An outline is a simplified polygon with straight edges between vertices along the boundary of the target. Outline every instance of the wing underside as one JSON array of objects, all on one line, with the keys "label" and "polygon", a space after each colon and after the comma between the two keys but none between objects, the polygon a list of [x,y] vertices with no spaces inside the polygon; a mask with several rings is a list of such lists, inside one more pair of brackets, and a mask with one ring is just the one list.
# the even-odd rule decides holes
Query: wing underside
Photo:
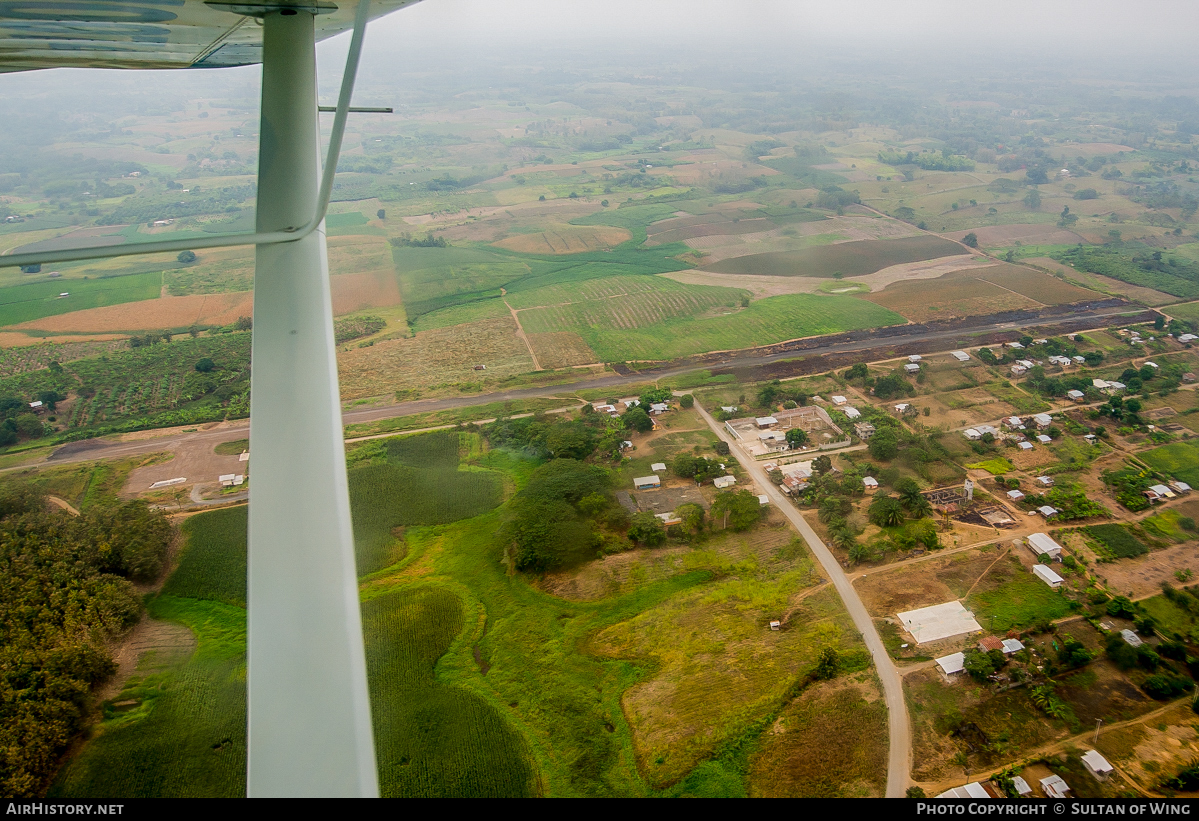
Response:
[{"label": "wing underside", "polygon": [[[316,37],[318,41],[352,29],[356,4],[350,1],[306,0],[101,0],[0,0],[0,72],[62,67],[85,67],[134,69],[213,68],[258,64],[262,56],[262,29],[257,15],[286,6],[316,12]],[[419,0],[371,0],[370,18],[375,19]]]}]

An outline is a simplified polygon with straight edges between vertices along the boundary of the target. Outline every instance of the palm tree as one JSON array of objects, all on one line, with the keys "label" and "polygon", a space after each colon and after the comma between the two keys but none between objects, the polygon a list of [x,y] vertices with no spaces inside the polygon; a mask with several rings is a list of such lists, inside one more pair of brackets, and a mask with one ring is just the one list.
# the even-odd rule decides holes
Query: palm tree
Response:
[{"label": "palm tree", "polygon": [[869,520],[880,527],[894,526],[904,523],[904,510],[898,499],[887,495],[879,495],[871,504],[869,510]]}]

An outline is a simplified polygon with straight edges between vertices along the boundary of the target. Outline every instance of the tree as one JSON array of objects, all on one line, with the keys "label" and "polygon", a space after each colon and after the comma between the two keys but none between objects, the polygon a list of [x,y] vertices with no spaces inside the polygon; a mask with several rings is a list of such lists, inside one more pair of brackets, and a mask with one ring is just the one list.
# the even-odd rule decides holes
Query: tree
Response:
[{"label": "tree", "polygon": [[832,465],[831,458],[826,455],[821,455],[813,460],[813,469],[816,474],[823,475],[832,469]]},{"label": "tree", "polygon": [[839,656],[836,650],[830,647],[822,648],[819,654],[814,672],[814,676],[818,679],[825,680],[830,680],[836,677],[840,670],[841,665]]},{"label": "tree", "polygon": [[909,477],[905,477],[896,482],[895,488],[899,495],[901,503],[904,507],[909,509],[923,498],[919,484],[913,479]]},{"label": "tree", "polygon": [[678,507],[675,512],[677,516],[681,519],[681,527],[684,531],[694,535],[703,531],[705,513],[703,509],[699,504],[685,504]]},{"label": "tree", "polygon": [[906,794],[906,798],[911,799],[923,799],[927,797],[925,791],[920,786],[912,786],[907,789]]},{"label": "tree", "polygon": [[972,248],[978,248],[978,240],[977,236],[973,231],[964,236],[962,241],[965,246]]},{"label": "tree", "polygon": [[650,512],[646,511],[634,515],[627,535],[632,540],[647,547],[653,547],[663,544],[666,540],[666,531],[663,522]]},{"label": "tree", "polygon": [[1026,194],[1022,201],[1025,206],[1030,210],[1038,210],[1041,206],[1042,202],[1042,198],[1039,192],[1033,189]]},{"label": "tree", "polygon": [[818,517],[820,521],[826,524],[838,518],[844,518],[852,508],[852,504],[847,497],[839,496],[827,496],[819,503],[818,513]]},{"label": "tree", "polygon": [[875,459],[882,461],[889,461],[895,458],[898,453],[898,440],[896,434],[890,430],[877,431],[869,441],[868,448],[870,455]]},{"label": "tree", "polygon": [[1078,219],[1077,215],[1071,213],[1068,205],[1063,207],[1058,223],[1059,227],[1070,227],[1077,223]]},{"label": "tree", "polygon": [[896,526],[902,524],[905,518],[903,509],[898,499],[885,494],[876,496],[870,506],[868,513],[869,520],[874,524],[880,527]]},{"label": "tree", "polygon": [[381,208],[377,212],[377,218],[381,220],[385,220],[386,216],[386,210]]},{"label": "tree", "polygon": [[195,262],[197,258],[196,254],[190,250],[184,250],[177,255],[177,261],[184,264],[189,264]]},{"label": "tree", "polygon": [[969,675],[977,681],[984,682],[994,673],[995,667],[992,659],[989,654],[974,648],[965,651],[964,668]]},{"label": "tree", "polygon": [[727,515],[727,526],[736,531],[744,531],[758,521],[761,516],[761,506],[757,497],[745,490],[722,493],[717,496],[711,507],[710,515],[713,521],[724,521]]},{"label": "tree", "polygon": [[729,444],[724,439],[716,442],[713,448],[718,455],[726,456],[730,455],[731,451]]},{"label": "tree", "polygon": [[808,437],[806,432],[800,428],[792,428],[786,431],[786,439],[789,449],[796,449],[801,448],[806,445],[808,441]]},{"label": "tree", "polygon": [[635,406],[627,411],[621,418],[626,428],[630,428],[638,432],[644,433],[652,430],[654,425],[653,421],[645,410],[639,406]]},{"label": "tree", "polygon": [[694,405],[694,396],[690,394],[685,394],[680,399],[680,406],[685,409],[691,409]]}]

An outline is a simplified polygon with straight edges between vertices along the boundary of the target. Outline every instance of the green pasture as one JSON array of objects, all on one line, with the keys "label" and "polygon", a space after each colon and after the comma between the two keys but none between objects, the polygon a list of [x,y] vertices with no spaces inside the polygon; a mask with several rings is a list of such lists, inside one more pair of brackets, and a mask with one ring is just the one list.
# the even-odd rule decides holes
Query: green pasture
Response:
[{"label": "green pasture", "polygon": [[1153,469],[1170,477],[1187,483],[1194,487],[1199,487],[1199,440],[1190,440],[1167,444],[1139,454],[1138,457]]},{"label": "green pasture", "polygon": [[[0,326],[6,326],[81,310],[157,298],[160,294],[163,275],[159,272],[145,272],[123,276],[115,276],[84,280],[52,280],[29,283],[0,289]],[[67,292],[69,296],[59,297]]]},{"label": "green pasture", "polygon": [[1010,578],[996,588],[972,594],[966,602],[967,606],[976,616],[983,627],[989,631],[1001,633],[1014,628],[1024,628],[1061,618],[1071,611],[1069,600],[1056,590],[1052,589],[1036,576],[1021,569],[1011,574]]},{"label": "green pasture", "polygon": [[833,277],[837,275],[854,276],[869,274],[892,265],[966,253],[959,244],[933,236],[922,235],[895,239],[867,240],[815,246],[798,250],[766,253],[730,258],[704,268],[721,273],[778,276]]},{"label": "green pasture", "polygon": [[1199,322],[1199,302],[1190,302],[1190,303],[1171,305],[1167,310],[1169,315],[1175,318],[1195,322]]}]

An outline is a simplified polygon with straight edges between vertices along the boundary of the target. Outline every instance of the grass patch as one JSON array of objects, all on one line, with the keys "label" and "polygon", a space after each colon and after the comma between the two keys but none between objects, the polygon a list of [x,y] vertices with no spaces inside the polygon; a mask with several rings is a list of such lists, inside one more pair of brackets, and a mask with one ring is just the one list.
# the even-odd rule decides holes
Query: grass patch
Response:
[{"label": "grass patch", "polygon": [[996,457],[991,459],[968,464],[965,466],[970,469],[980,469],[985,470],[994,475],[1001,475],[1013,470],[1014,466],[1006,458],[1000,457]]},{"label": "grass patch", "polygon": [[985,389],[997,398],[1011,405],[1021,414],[1028,414],[1037,413],[1051,409],[1050,405],[1039,398],[1026,392],[1007,382],[997,381],[988,384]]},{"label": "grass patch", "polygon": [[1137,455],[1139,458],[1156,471],[1170,476],[1175,479],[1186,482],[1194,487],[1199,487],[1199,440],[1188,440],[1165,445]]},{"label": "grass patch", "polygon": [[1005,582],[994,589],[971,594],[967,607],[974,612],[983,626],[994,632],[1002,632],[1014,628],[1024,628],[1061,618],[1070,612],[1070,602],[1059,592],[1050,588],[1033,574],[1017,571]]},{"label": "grass patch", "polygon": [[570,403],[567,399],[537,398],[536,399],[504,401],[391,418],[365,423],[357,423],[344,426],[347,438],[408,431],[417,429],[470,422],[560,408]]},{"label": "grass patch", "polygon": [[233,441],[221,443],[215,446],[214,453],[220,455],[239,455],[249,449],[249,439],[239,439]]}]

